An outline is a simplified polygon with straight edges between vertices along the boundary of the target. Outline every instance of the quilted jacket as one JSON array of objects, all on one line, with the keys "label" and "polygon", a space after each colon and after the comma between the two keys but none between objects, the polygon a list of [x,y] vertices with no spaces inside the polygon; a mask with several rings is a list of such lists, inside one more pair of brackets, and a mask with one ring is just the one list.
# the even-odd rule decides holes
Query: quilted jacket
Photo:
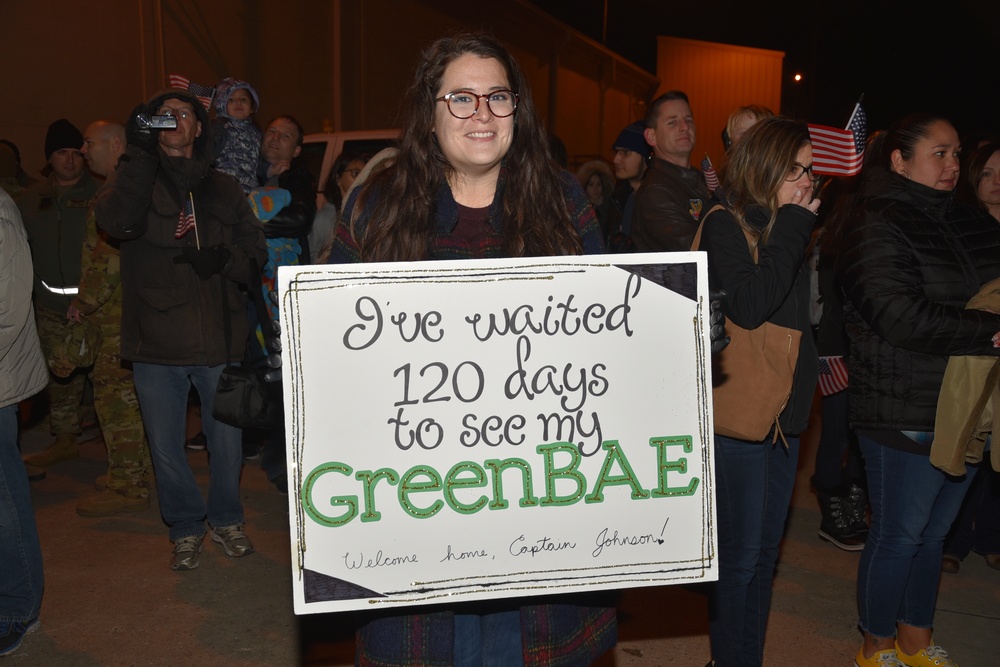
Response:
[{"label": "quilted jacket", "polygon": [[845,293],[845,323],[850,343],[850,422],[855,429],[920,431],[933,432],[936,406],[949,355],[999,355],[991,340],[1000,329],[1000,315],[964,307],[983,284],[1000,276],[1000,225],[984,212],[954,203],[952,193],[933,189],[878,168],[863,185],[861,203],[849,219],[835,270]]}]

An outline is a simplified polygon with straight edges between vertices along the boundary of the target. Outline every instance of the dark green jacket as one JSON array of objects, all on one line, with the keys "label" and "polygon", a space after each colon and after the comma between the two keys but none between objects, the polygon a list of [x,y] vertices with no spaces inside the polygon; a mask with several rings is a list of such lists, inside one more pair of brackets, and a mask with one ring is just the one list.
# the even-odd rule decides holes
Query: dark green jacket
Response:
[{"label": "dark green jacket", "polygon": [[34,268],[34,282],[33,293],[36,304],[64,314],[75,293],[59,293],[74,290],[79,286],[81,271],[81,258],[88,210],[97,188],[95,181],[86,170],[80,180],[69,188],[57,189],[53,177],[39,182],[25,191],[18,203],[29,240]]}]

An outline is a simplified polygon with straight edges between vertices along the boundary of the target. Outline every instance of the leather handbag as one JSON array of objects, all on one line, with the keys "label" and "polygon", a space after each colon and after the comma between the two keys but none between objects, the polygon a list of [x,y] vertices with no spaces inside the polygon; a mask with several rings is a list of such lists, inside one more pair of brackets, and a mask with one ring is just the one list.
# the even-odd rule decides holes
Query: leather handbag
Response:
[{"label": "leather handbag", "polygon": [[[773,431],[773,443],[780,437],[785,442],[778,420],[790,399],[802,331],[765,322],[755,329],[747,330],[727,320],[726,333],[732,340],[721,352],[713,355],[713,396],[715,433],[727,437],[756,442],[762,441]],[[692,250],[697,250],[700,244],[701,230],[713,213],[724,207],[717,205],[703,218],[692,244]],[[758,259],[753,237],[744,229],[748,244],[755,263]]]},{"label": "leather handbag", "polygon": [[[256,359],[245,353],[243,362],[239,365],[227,364],[219,378],[213,403],[212,416],[218,421],[240,428],[268,429],[280,427],[282,406],[280,392],[280,384],[268,380],[277,373],[268,367],[267,359]],[[262,295],[259,270],[255,261],[250,260],[250,283],[247,287],[254,302],[261,328],[267,338],[271,329]],[[227,349],[231,340],[231,326],[227,292],[223,285],[224,327]],[[268,340],[269,352],[273,347]]]}]

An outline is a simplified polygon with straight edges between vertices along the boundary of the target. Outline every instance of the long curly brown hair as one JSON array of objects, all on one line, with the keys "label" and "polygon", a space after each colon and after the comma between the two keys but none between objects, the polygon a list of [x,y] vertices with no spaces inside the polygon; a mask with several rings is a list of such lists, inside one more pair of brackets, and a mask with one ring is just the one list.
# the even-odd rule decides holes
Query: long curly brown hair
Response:
[{"label": "long curly brown hair", "polygon": [[[506,48],[491,35],[480,33],[463,33],[437,40],[422,54],[403,102],[403,125],[398,152],[393,162],[370,178],[359,193],[350,220],[352,232],[360,245],[362,261],[399,261],[427,259],[435,230],[434,219],[439,188],[452,169],[441,149],[434,132],[435,99],[447,66],[461,56],[468,54],[497,60],[504,69],[511,89],[520,96],[515,115],[512,144],[503,162],[503,251],[506,256],[535,256],[579,254],[583,249],[562,194],[560,167],[551,159],[546,132],[537,114],[527,81],[516,61]],[[363,211],[367,221],[363,229],[359,229],[358,221]]]}]

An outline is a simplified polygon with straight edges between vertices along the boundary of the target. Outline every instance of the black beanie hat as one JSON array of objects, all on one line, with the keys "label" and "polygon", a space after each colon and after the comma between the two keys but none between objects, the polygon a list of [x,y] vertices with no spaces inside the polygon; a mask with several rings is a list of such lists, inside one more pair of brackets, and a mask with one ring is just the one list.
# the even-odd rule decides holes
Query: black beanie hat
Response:
[{"label": "black beanie hat", "polygon": [[45,157],[47,162],[53,153],[61,149],[70,148],[78,150],[82,148],[83,142],[83,137],[80,131],[71,123],[65,119],[60,119],[53,122],[48,128],[45,141]]}]

